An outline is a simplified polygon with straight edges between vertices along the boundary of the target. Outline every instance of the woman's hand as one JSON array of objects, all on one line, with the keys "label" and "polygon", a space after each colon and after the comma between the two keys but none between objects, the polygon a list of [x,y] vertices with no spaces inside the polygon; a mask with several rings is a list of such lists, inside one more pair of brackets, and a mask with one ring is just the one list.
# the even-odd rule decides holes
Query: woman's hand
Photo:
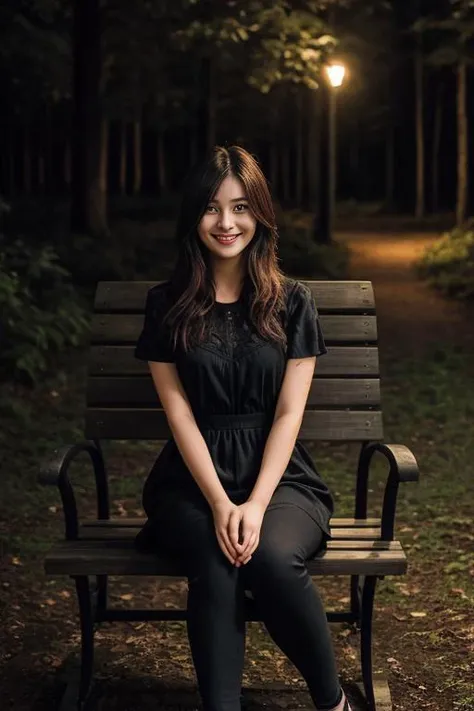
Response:
[{"label": "woman's hand", "polygon": [[227,498],[218,501],[212,505],[212,510],[214,521],[215,529],[219,545],[224,554],[233,566],[235,565],[242,547],[239,543],[239,527],[241,518],[241,514],[238,506],[234,504]]},{"label": "woman's hand", "polygon": [[[244,565],[248,562],[259,543],[261,526],[265,512],[265,506],[259,502],[254,500],[250,500],[238,507],[241,521],[242,542],[236,549],[238,553],[236,566]],[[235,540],[232,536],[231,541]]]}]

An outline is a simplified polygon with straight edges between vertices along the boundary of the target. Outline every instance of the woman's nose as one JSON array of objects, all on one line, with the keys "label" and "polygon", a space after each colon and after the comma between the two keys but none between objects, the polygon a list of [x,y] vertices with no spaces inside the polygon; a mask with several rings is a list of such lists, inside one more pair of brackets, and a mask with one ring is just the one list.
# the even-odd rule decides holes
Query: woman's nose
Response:
[{"label": "woman's nose", "polygon": [[224,210],[220,215],[218,223],[219,227],[225,232],[230,231],[233,225],[233,219],[232,214]]}]

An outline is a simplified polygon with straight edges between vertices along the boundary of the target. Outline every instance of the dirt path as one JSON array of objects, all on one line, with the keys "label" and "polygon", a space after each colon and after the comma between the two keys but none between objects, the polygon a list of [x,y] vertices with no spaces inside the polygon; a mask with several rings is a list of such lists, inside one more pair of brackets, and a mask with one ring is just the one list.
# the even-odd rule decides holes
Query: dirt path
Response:
[{"label": "dirt path", "polygon": [[350,279],[368,279],[374,284],[381,356],[421,356],[434,348],[451,343],[463,348],[474,349],[474,306],[446,298],[417,277],[413,265],[426,247],[430,245],[438,238],[438,234],[406,233],[397,232],[371,233],[342,232],[336,234],[335,239],[348,245],[351,251]]}]

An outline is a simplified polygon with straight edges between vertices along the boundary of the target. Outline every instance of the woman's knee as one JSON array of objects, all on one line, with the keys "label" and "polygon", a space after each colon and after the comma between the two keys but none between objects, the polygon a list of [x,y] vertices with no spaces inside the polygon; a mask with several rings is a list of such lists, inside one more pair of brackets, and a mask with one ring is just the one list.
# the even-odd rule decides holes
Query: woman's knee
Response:
[{"label": "woman's knee", "polygon": [[195,543],[190,550],[187,559],[187,574],[189,590],[198,593],[212,603],[218,603],[231,594],[235,587],[238,574],[238,569],[231,565],[221,550],[214,530],[212,530],[207,537],[200,537],[199,543]]},{"label": "woman's knee", "polygon": [[254,552],[251,559],[247,565],[251,567],[253,572],[258,571],[259,577],[270,580],[275,581],[292,576],[297,573],[305,570],[305,560],[304,551],[297,545],[269,537],[265,537],[261,539],[257,548]]}]

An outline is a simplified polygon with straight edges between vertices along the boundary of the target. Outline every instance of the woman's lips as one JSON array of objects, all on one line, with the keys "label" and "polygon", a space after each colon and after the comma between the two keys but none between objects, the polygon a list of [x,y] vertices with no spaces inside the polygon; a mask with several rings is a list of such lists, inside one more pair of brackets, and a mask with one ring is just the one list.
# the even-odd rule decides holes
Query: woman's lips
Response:
[{"label": "woman's lips", "polygon": [[223,244],[230,244],[234,242],[240,235],[242,233],[237,233],[239,234],[231,235],[213,235],[214,238],[218,241]]}]

